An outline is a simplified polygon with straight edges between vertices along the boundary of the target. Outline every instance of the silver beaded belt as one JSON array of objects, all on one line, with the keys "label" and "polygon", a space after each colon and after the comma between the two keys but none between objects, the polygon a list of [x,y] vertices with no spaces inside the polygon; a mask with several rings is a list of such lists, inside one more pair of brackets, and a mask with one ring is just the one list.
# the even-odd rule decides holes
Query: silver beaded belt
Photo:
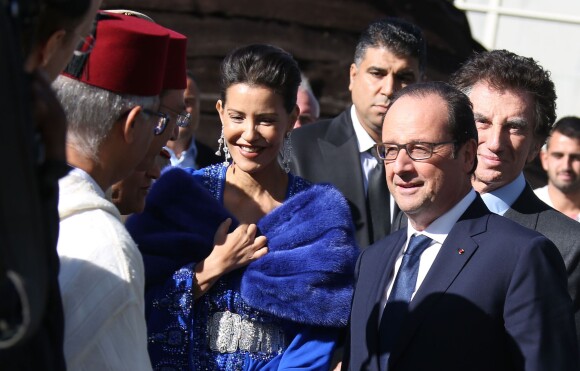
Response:
[{"label": "silver beaded belt", "polygon": [[254,320],[244,318],[240,315],[228,311],[224,312],[217,312],[210,316],[208,323],[209,346],[213,351],[217,351],[221,353],[233,353],[238,350],[250,352],[254,353],[259,352],[271,355],[280,353],[286,348],[284,332],[277,326],[273,324],[266,324],[258,322]]}]

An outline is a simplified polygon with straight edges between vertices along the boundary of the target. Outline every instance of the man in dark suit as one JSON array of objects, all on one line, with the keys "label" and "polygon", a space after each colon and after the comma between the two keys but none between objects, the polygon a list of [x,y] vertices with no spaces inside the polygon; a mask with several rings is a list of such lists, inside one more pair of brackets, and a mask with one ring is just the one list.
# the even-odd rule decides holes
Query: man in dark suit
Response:
[{"label": "man in dark suit", "polygon": [[394,205],[389,202],[389,196],[382,172],[382,167],[370,151],[375,144],[380,142],[382,123],[389,101],[393,93],[405,86],[421,80],[425,69],[425,43],[420,30],[413,25],[397,19],[389,18],[372,22],[361,35],[355,51],[354,62],[350,68],[350,84],[353,106],[334,119],[321,121],[293,131],[291,138],[292,144],[291,171],[313,182],[329,182],[336,186],[349,201],[357,235],[357,241],[361,247],[365,247],[384,236],[390,232],[391,216],[394,212]]},{"label": "man in dark suit", "polygon": [[473,181],[473,186],[482,196],[483,200],[491,211],[506,217],[545,235],[557,246],[564,260],[568,276],[568,290],[573,300],[577,333],[580,334],[580,224],[543,203],[534,193],[523,177],[523,167],[535,158],[550,132],[556,118],[556,92],[548,73],[532,59],[520,56],[504,50],[496,50],[474,56],[453,76],[452,83],[469,96],[472,103],[479,136],[478,152],[478,164]]},{"label": "man in dark suit", "polygon": [[351,315],[348,365],[354,370],[578,370],[577,340],[573,328],[572,304],[566,290],[566,274],[562,259],[553,243],[540,234],[490,212],[471,186],[471,175],[476,166],[477,134],[469,100],[464,94],[447,84],[438,82],[410,85],[396,94],[385,118],[378,154],[384,160],[389,190],[409,221],[408,227],[392,234],[363,251],[356,266],[357,279]]}]

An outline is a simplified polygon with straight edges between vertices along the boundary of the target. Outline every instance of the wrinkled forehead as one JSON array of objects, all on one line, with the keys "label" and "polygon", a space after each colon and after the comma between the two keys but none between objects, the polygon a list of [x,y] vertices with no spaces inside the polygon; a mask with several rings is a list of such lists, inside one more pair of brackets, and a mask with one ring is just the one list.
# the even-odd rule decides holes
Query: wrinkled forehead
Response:
[{"label": "wrinkled forehead", "polygon": [[535,102],[533,96],[529,93],[523,90],[514,88],[497,88],[492,86],[485,82],[478,82],[472,88],[468,95],[473,105],[473,111],[477,118],[483,118],[500,123],[507,121],[521,121],[533,127],[535,120]]}]

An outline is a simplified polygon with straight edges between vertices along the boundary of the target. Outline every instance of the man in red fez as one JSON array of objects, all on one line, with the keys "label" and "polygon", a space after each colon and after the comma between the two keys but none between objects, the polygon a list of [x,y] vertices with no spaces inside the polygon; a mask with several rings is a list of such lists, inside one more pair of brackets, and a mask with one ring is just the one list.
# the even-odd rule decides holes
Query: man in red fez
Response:
[{"label": "man in red fez", "polygon": [[[144,206],[144,195],[153,180],[159,176],[159,170],[154,160],[159,157],[159,153],[169,140],[176,140],[180,128],[185,128],[190,125],[191,115],[186,109],[184,94],[187,86],[186,65],[186,48],[187,38],[183,35],[167,28],[170,37],[163,81],[163,89],[160,95],[160,106],[159,111],[165,115],[163,119],[165,123],[163,130],[153,140],[144,159],[138,168],[144,168],[149,170],[143,171],[137,170],[128,177],[114,185],[112,198],[122,213],[127,214],[135,212],[141,212]],[[129,10],[119,9],[121,10],[108,10],[108,12],[131,16],[154,22],[151,18],[144,14]]]},{"label": "man in red fez", "polygon": [[163,89],[160,95],[160,106],[159,111],[163,113],[167,119],[167,123],[163,133],[155,137],[141,166],[147,168],[151,167],[155,158],[163,147],[166,146],[168,141],[177,139],[179,127],[186,127],[190,125],[191,115],[186,110],[184,98],[184,93],[187,86],[186,65],[186,48],[187,38],[183,35],[167,28],[170,36],[166,65],[163,82]]},{"label": "man in red fez", "polygon": [[169,38],[168,30],[151,22],[123,15],[100,13],[94,36],[95,43],[91,53],[75,57],[54,85],[66,113],[69,126],[67,137],[67,159],[73,169],[60,183],[59,213],[61,218],[58,251],[61,263],[60,281],[65,317],[65,357],[69,369],[112,370],[150,370],[144,314],[144,275],[142,258],[135,244],[123,226],[118,209],[106,198],[105,193],[113,184],[125,178],[136,169],[147,170],[143,162],[155,137],[165,132],[167,121],[165,116],[159,112],[159,96],[163,88]]}]

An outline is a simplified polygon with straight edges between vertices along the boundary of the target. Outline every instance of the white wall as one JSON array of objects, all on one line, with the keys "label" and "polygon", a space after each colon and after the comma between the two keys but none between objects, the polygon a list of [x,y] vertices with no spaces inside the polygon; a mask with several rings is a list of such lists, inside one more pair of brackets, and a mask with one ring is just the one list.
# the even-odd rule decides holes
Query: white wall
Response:
[{"label": "white wall", "polygon": [[466,11],[473,37],[489,49],[506,49],[520,55],[536,59],[540,65],[551,72],[558,96],[557,105],[558,118],[569,115],[580,116],[580,0],[455,0],[455,6]]}]

